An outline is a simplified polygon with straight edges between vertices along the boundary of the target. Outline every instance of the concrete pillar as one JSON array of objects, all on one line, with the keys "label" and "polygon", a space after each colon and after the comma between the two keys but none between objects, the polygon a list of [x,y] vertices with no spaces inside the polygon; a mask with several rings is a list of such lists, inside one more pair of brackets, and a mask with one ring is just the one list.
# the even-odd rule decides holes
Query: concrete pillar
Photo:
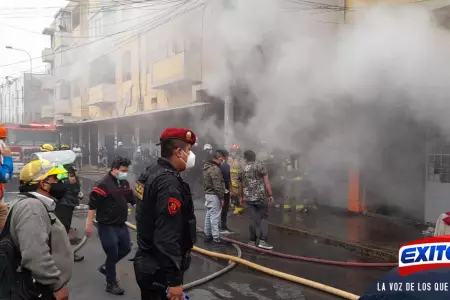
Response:
[{"label": "concrete pillar", "polygon": [[103,125],[103,124],[100,123],[98,126],[98,145],[97,149],[98,149],[102,146],[104,146],[105,142],[105,129]]},{"label": "concrete pillar", "polygon": [[91,127],[92,126],[88,125],[88,151],[89,155],[88,159],[89,159],[88,161],[89,165],[92,165],[91,158],[91,152],[92,154],[91,149]]},{"label": "concrete pillar", "polygon": [[81,146],[83,142],[83,126],[82,124],[79,128],[78,144],[81,148]]},{"label": "concrete pillar", "polygon": [[232,145],[234,136],[233,129],[234,120],[233,107],[233,100],[232,96],[229,95],[225,97],[224,102],[224,133],[225,149],[230,149],[231,145]]},{"label": "concrete pillar", "polygon": [[113,127],[114,133],[114,146],[117,147],[118,139],[118,127],[117,123],[114,123]]},{"label": "concrete pillar", "polygon": [[136,145],[136,148],[140,143],[140,127],[138,123],[135,125],[134,132],[134,137]]}]

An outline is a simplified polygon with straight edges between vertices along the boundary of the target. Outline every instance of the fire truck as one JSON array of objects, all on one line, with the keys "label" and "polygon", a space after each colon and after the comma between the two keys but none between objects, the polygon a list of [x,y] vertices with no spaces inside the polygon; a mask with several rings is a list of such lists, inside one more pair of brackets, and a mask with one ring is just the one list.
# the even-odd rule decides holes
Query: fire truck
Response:
[{"label": "fire truck", "polygon": [[2,125],[8,130],[8,137],[7,142],[11,149],[14,167],[14,175],[19,174],[24,165],[28,163],[33,153],[40,152],[40,146],[44,144],[50,144],[55,145],[59,144],[60,139],[60,135],[57,129],[56,125],[40,124],[11,124],[7,123]]}]

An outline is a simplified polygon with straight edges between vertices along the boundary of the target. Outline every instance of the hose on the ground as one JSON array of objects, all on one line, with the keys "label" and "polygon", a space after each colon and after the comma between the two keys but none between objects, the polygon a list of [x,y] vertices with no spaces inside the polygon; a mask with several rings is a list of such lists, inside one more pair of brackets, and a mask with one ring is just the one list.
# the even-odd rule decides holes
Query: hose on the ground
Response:
[{"label": "hose on the ground", "polygon": [[262,249],[258,247],[249,245],[245,243],[228,238],[225,237],[221,237],[222,240],[244,247],[261,252],[262,253],[270,255],[288,259],[304,261],[308,262],[324,264],[350,267],[396,267],[399,265],[396,263],[374,263],[352,262],[338,261],[322,259],[309,257],[299,256],[288,254],[267,250]]},{"label": "hose on the ground", "polygon": [[[358,300],[360,297],[357,295],[323,284],[310,280],[289,274],[265,267],[241,258],[233,256],[210,251],[194,246],[192,250],[201,254],[212,257],[223,259],[244,265],[251,268],[267,274],[273,276],[320,290],[324,292],[338,296],[345,299],[354,300]],[[127,222],[127,226],[136,231],[136,225]]]},{"label": "hose on the ground", "polygon": [[[207,276],[197,280],[189,283],[183,286],[184,289],[187,290],[194,288],[219,277],[228,272],[236,266],[237,264],[236,262],[230,261],[230,264],[224,268],[218,271]],[[239,246],[232,244],[232,246],[236,249],[237,253],[237,257],[240,258],[242,257],[242,251]],[[132,229],[136,231],[136,227],[133,223],[126,222],[127,226]]]},{"label": "hose on the ground", "polygon": [[74,247],[73,248],[74,253],[78,252],[85,244],[87,240],[87,238],[88,237],[84,236],[83,237],[79,243]]}]

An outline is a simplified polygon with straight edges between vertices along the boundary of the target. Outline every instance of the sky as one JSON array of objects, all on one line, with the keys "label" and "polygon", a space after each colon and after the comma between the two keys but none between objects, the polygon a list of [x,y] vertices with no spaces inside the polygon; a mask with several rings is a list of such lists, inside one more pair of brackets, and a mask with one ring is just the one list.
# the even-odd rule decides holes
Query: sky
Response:
[{"label": "sky", "polygon": [[[53,22],[53,16],[58,10],[66,5],[69,1],[55,0],[2,0],[0,4],[0,83],[4,82],[4,76],[18,77],[24,71],[29,72],[30,66],[29,59],[25,52],[5,49],[6,46],[23,49],[30,53],[32,58],[41,57],[42,51],[45,47],[50,47],[50,37],[42,34],[42,30]],[[45,66],[41,58],[33,59],[33,73],[37,73],[45,71]],[[16,64],[19,61],[26,61],[22,63]],[[13,65],[5,66],[9,64]]]}]

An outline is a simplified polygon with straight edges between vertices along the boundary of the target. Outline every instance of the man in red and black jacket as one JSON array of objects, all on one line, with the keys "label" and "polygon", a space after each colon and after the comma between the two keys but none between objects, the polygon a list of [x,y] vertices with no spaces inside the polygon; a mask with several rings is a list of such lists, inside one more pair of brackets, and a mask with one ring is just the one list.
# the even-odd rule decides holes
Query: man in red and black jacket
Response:
[{"label": "man in red and black jacket", "polygon": [[124,157],[116,157],[112,163],[110,172],[101,179],[93,189],[89,198],[89,210],[85,233],[87,237],[92,234],[93,230],[94,215],[98,224],[98,232],[101,243],[106,255],[106,260],[104,264],[100,266],[99,271],[106,276],[107,285],[106,291],[115,295],[123,295],[124,291],[118,284],[116,277],[116,264],[128,254],[131,250],[131,242],[129,232],[126,224],[128,213],[128,204],[135,205],[135,200],[134,195],[127,180],[128,168],[131,163],[129,159]]}]

